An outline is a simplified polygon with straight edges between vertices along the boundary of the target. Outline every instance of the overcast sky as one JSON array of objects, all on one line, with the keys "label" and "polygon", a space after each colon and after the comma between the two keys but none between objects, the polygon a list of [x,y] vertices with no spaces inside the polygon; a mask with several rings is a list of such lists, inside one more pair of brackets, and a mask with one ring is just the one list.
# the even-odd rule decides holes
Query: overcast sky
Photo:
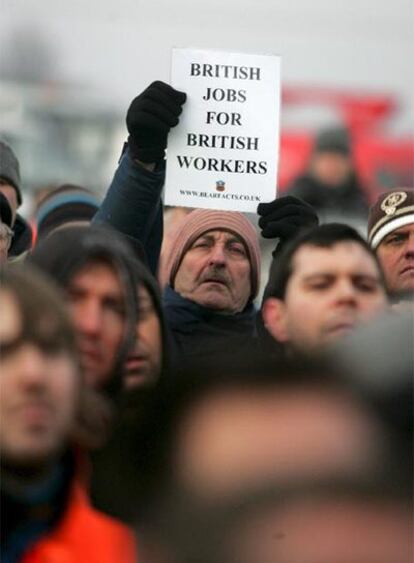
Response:
[{"label": "overcast sky", "polygon": [[1,0],[2,17],[0,21],[0,54],[2,65],[18,51],[23,37],[30,36],[41,42],[48,54],[42,67],[46,78],[72,81],[101,89],[103,96],[110,98],[121,108],[153,79],[169,80],[170,55],[172,46],[208,48],[282,54],[282,79],[284,83],[311,84],[384,91],[396,94],[408,105],[413,103],[414,80],[413,65],[414,44],[413,37],[413,0],[170,0],[73,0],[64,2],[56,0]]}]

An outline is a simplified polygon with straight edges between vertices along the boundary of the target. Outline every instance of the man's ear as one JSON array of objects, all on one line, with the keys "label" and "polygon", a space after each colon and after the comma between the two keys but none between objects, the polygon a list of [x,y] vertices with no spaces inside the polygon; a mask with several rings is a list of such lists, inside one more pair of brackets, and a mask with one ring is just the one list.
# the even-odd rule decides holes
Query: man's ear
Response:
[{"label": "man's ear", "polygon": [[289,341],[289,336],[287,328],[287,318],[285,305],[283,301],[277,298],[269,297],[264,301],[261,312],[264,324],[266,328],[273,338],[279,342],[284,343]]}]

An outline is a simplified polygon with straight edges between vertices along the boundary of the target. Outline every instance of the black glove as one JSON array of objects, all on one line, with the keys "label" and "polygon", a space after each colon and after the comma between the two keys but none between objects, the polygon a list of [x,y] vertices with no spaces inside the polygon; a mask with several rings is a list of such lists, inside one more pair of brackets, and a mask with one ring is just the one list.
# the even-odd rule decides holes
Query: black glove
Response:
[{"label": "black glove", "polygon": [[300,230],[318,225],[318,217],[313,207],[309,204],[298,198],[290,195],[278,198],[271,202],[267,203],[260,203],[257,209],[257,213],[261,216],[258,223],[262,231],[261,233],[264,238],[279,238],[282,244],[296,236]]},{"label": "black glove", "polygon": [[126,123],[129,134],[128,143],[132,157],[146,163],[153,163],[163,159],[167,142],[167,138],[170,128],[178,124],[178,117],[182,111],[182,105],[186,99],[186,94],[176,90],[164,82],[156,81],[133,100],[127,112]]}]

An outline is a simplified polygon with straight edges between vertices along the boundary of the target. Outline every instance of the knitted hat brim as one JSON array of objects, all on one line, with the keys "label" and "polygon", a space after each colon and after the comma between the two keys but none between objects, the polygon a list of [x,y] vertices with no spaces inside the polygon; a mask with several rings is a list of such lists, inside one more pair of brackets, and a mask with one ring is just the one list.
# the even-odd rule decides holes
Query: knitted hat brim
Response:
[{"label": "knitted hat brim", "polygon": [[394,219],[389,221],[382,226],[376,233],[372,238],[370,242],[371,247],[375,250],[386,236],[392,232],[402,227],[407,225],[414,224],[414,209],[413,212]]}]

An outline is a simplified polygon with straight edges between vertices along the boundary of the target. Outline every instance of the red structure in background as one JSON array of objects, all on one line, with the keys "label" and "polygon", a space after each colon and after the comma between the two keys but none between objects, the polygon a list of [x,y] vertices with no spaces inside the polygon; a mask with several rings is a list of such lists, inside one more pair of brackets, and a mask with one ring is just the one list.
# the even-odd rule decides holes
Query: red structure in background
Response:
[{"label": "red structure in background", "polygon": [[[317,105],[334,109],[340,121],[351,133],[354,159],[357,171],[371,201],[375,200],[378,193],[386,189],[401,186],[414,186],[414,140],[412,136],[399,137],[391,136],[386,132],[386,121],[393,117],[398,107],[394,97],[380,94],[362,94],[344,93],[336,90],[317,88],[287,88],[282,91],[282,108],[289,106]],[[281,136],[281,150],[279,164],[279,187],[282,192],[292,180],[306,168],[311,152],[315,133],[311,134],[307,131],[283,129]]]}]

